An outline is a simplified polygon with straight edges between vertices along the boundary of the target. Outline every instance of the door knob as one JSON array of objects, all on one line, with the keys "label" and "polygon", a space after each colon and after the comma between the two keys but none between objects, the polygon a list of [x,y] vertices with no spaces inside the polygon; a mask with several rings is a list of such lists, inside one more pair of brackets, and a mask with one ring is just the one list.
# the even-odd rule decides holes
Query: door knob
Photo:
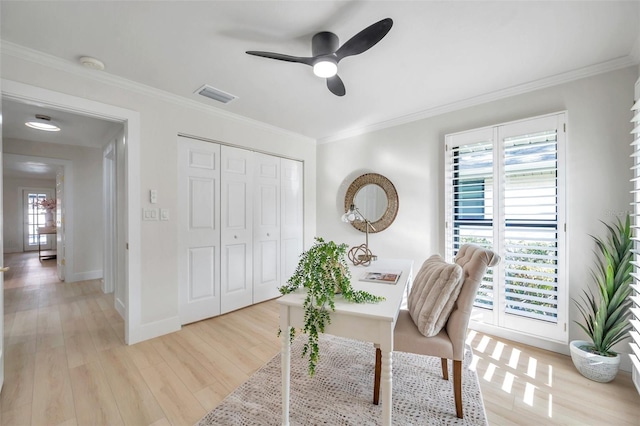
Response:
[{"label": "door knob", "polygon": [[10,267],[0,267],[0,272],[5,272],[9,271]]}]

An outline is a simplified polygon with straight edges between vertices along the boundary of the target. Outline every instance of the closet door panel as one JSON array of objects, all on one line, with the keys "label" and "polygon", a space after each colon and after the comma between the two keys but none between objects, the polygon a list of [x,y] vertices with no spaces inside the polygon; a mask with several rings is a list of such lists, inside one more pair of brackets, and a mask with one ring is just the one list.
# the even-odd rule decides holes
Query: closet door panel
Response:
[{"label": "closet door panel", "polygon": [[225,146],[221,146],[221,153],[222,164],[221,169],[221,242],[222,250],[221,279],[221,312],[225,313],[253,304],[253,219],[253,153],[246,150]]},{"label": "closet door panel", "polygon": [[281,179],[281,208],[282,212],[281,239],[281,279],[283,283],[293,274],[299,260],[299,257],[303,250],[303,204],[304,200],[303,193],[303,162],[287,159],[281,159],[282,178]]},{"label": "closet door panel", "polygon": [[220,145],[179,137],[178,144],[179,204],[184,207],[178,210],[179,231],[178,246],[178,254],[180,289],[180,318],[182,325],[215,316],[220,314],[220,226],[218,213],[220,206]]},{"label": "closet door panel", "polygon": [[280,278],[280,208],[281,185],[280,180],[280,158],[264,154],[256,154],[255,155],[256,162],[254,181],[255,200],[254,209],[254,280],[253,299],[255,303],[274,298],[279,296],[278,286],[282,285]]}]

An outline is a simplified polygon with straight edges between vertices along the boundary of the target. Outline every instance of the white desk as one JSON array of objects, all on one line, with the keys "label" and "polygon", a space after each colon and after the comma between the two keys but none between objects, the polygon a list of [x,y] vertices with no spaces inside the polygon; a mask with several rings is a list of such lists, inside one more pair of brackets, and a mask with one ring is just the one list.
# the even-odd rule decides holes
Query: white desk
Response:
[{"label": "white desk", "polygon": [[[352,287],[357,290],[365,290],[375,295],[386,297],[385,301],[374,304],[369,303],[357,304],[346,301],[340,296],[335,297],[335,312],[331,312],[331,323],[325,328],[325,333],[379,344],[382,354],[382,364],[381,385],[383,425],[390,426],[392,410],[392,359],[394,328],[407,286],[411,281],[413,261],[397,259],[380,259],[366,267],[350,265]],[[302,307],[306,291],[300,289],[277,300],[280,306],[280,324],[282,343],[282,425],[289,425],[290,363],[289,327],[303,328],[304,324],[304,313]],[[398,283],[393,285],[359,281],[365,271],[393,271],[403,270]],[[372,357],[376,355],[372,345]],[[318,362],[322,363],[322,355]]]}]

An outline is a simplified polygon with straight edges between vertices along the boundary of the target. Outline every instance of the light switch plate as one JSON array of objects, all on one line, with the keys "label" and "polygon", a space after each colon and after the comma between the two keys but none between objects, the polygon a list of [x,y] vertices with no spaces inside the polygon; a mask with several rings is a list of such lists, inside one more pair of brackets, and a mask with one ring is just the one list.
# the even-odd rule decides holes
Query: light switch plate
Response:
[{"label": "light switch plate", "polygon": [[163,221],[168,221],[169,219],[169,209],[163,208],[161,208],[160,211],[160,220]]},{"label": "light switch plate", "polygon": [[158,219],[158,209],[154,208],[143,208],[143,218],[142,216],[143,221],[157,221]]},{"label": "light switch plate", "polygon": [[157,203],[157,199],[158,193],[157,189],[151,189],[150,192],[150,203],[154,204]]}]

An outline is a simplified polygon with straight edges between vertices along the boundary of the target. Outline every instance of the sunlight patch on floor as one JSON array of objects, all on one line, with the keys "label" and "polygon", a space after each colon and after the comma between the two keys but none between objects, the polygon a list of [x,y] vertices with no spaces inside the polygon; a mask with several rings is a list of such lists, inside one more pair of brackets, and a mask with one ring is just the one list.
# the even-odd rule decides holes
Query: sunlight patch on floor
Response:
[{"label": "sunlight patch on floor", "polygon": [[[543,365],[534,357],[516,348],[512,348],[506,343],[470,329],[467,339],[468,344],[472,345],[474,352],[470,368],[476,371],[487,382],[498,384],[502,381],[500,388],[505,394],[517,394],[527,406],[532,407],[538,404],[547,415],[547,419],[553,416],[553,398],[551,392],[554,371],[552,365]],[[544,377],[544,373],[548,373],[548,377]]]},{"label": "sunlight patch on floor", "polygon": [[483,379],[489,382],[491,382],[493,375],[496,369],[496,365],[492,363],[491,362],[487,368],[484,375],[483,374]]},{"label": "sunlight patch on floor", "polygon": [[477,332],[473,330],[469,330],[465,342],[466,345],[472,345],[472,342],[477,334]]},{"label": "sunlight patch on floor", "polygon": [[529,377],[534,378],[536,377],[537,361],[535,358],[531,357],[530,356],[528,366],[527,373],[526,373]]},{"label": "sunlight patch on floor", "polygon": [[496,360],[500,360],[504,347],[505,349],[505,344],[501,342],[496,342],[496,344],[493,352],[491,356],[492,358]]},{"label": "sunlight patch on floor", "polygon": [[491,340],[491,338],[487,336],[483,336],[481,339],[480,343],[478,344],[476,348],[479,352],[484,353],[485,353],[486,349],[489,344]]},{"label": "sunlight patch on floor", "polygon": [[510,394],[512,390],[514,380],[516,376],[509,372],[507,372],[501,388],[505,392]]},{"label": "sunlight patch on floor", "polygon": [[477,365],[480,359],[480,357],[475,354],[474,353],[470,364],[469,369],[473,371],[477,371]]},{"label": "sunlight patch on floor", "polygon": [[535,386],[529,382],[527,382],[525,386],[525,391],[524,395],[523,400],[524,403],[530,406],[533,406],[533,402],[535,390]]},{"label": "sunlight patch on floor", "polygon": [[510,359],[507,365],[513,369],[517,369],[519,358],[521,353],[520,350],[514,348],[513,350],[512,348]]}]

